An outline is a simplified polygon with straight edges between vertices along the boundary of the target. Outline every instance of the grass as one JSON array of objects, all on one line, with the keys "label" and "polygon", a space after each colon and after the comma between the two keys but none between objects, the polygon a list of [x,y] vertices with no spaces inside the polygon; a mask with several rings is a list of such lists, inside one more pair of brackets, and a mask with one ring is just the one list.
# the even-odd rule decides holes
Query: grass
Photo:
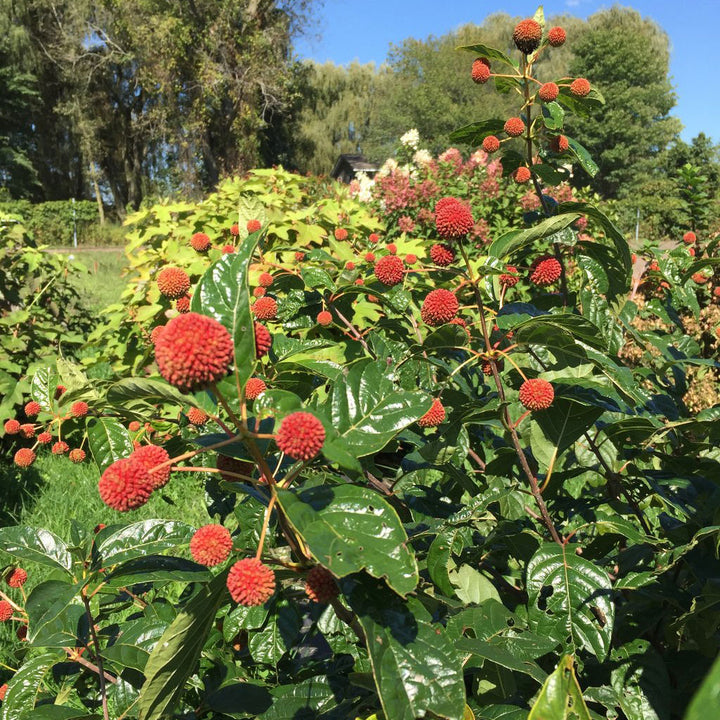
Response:
[{"label": "grass", "polygon": [[[68,543],[73,521],[91,532],[100,523],[107,525],[132,522],[153,518],[184,521],[196,528],[211,521],[204,500],[203,475],[199,473],[175,474],[165,488],[153,494],[146,505],[130,513],[120,513],[109,508],[100,499],[97,489],[99,471],[90,460],[76,466],[64,456],[41,455],[32,467],[22,473],[12,466],[0,467],[0,489],[10,501],[5,505],[2,520],[3,526],[19,524],[49,530]],[[0,679],[6,675],[1,665],[15,667],[17,654],[25,649],[15,636],[17,623],[0,623]],[[54,573],[49,568],[29,562],[21,562],[22,566],[28,571],[28,580],[24,590],[28,593],[35,586],[51,577]],[[0,568],[17,563],[15,559],[4,553],[0,553]]]}]

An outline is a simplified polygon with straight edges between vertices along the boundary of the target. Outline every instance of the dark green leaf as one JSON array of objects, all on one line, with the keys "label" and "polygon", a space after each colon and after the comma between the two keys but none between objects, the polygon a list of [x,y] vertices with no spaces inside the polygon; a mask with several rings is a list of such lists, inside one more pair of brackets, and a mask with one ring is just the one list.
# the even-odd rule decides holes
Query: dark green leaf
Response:
[{"label": "dark green leaf", "polygon": [[208,582],[212,577],[211,572],[204,566],[183,558],[154,555],[150,555],[124,562],[104,578],[109,585],[129,585],[140,582],[163,582],[167,581],[188,582]]},{"label": "dark green leaf", "polygon": [[539,696],[535,702],[528,716],[528,720],[591,720],[591,716],[584,701],[582,692],[574,671],[573,660],[571,656],[563,656],[556,669],[546,680]]},{"label": "dark green leaf", "polygon": [[30,657],[14,675],[9,681],[0,716],[0,720],[26,720],[34,717],[34,707],[40,687],[49,671],[64,655],[50,652]]},{"label": "dark green leaf", "polygon": [[509,231],[495,240],[490,246],[488,254],[498,258],[506,258],[521,249],[534,244],[538,241],[570,226],[580,217],[580,213],[568,213],[553,216],[542,221],[529,229],[521,231]]},{"label": "dark green leaf", "polygon": [[272,689],[273,704],[269,709],[259,716],[258,720],[300,720],[300,718],[317,718],[337,705],[335,693],[327,677],[323,676],[317,676],[298,683],[278,686]]},{"label": "dark green leaf", "polygon": [[295,604],[281,598],[274,606],[267,623],[263,629],[252,633],[249,639],[248,648],[255,662],[276,665],[296,641],[302,623],[302,619]]},{"label": "dark green leaf", "polygon": [[57,371],[53,368],[48,366],[38,369],[33,376],[31,384],[31,395],[34,400],[39,403],[43,410],[47,412],[52,412],[55,401],[55,395],[58,382]]},{"label": "dark green leaf", "polygon": [[556,102],[550,102],[542,105],[542,111],[544,126],[550,130],[557,131],[562,130],[564,119],[564,111],[560,105]]},{"label": "dark green leaf", "polygon": [[522,660],[508,650],[486,641],[469,638],[461,638],[454,643],[456,648],[462,652],[469,653],[483,659],[514,671],[528,675],[542,685],[547,675],[535,662]]},{"label": "dark green leaf", "polygon": [[598,166],[592,158],[589,152],[579,142],[572,138],[567,137],[570,151],[576,158],[584,170],[593,178],[599,170]]},{"label": "dark green leaf", "polygon": [[79,643],[79,624],[85,613],[85,609],[79,596],[80,585],[71,584],[56,580],[48,580],[35,587],[29,595],[26,606],[29,620],[28,629],[28,641],[33,645],[39,647],[76,647]]},{"label": "dark green leaf", "polygon": [[151,651],[165,631],[169,623],[161,621],[142,618],[137,620],[123,622],[120,633],[114,643],[105,647],[102,654],[106,661],[116,665],[121,670],[128,667],[143,672]]},{"label": "dark green leaf", "polygon": [[475,44],[464,46],[460,46],[456,49],[465,50],[475,54],[479,57],[484,57],[491,61],[496,60],[508,65],[513,68],[517,67],[516,63],[508,56],[504,53],[490,46],[480,43],[475,43]]},{"label": "dark green leaf", "polygon": [[22,526],[0,528],[0,550],[21,559],[33,561],[54,568],[60,568],[69,573],[72,566],[72,559],[66,544],[58,537],[46,529],[38,529]]},{"label": "dark green leaf", "polygon": [[715,661],[692,700],[683,719],[685,720],[708,720],[715,715],[720,704],[720,655]]},{"label": "dark green leaf", "polygon": [[94,417],[89,420],[87,424],[88,440],[89,446],[95,462],[102,473],[110,465],[117,460],[129,457],[134,449],[133,443],[127,428],[116,419],[111,417]]},{"label": "dark green leaf", "polygon": [[671,682],[663,660],[648,641],[638,639],[613,650],[612,657],[614,664],[611,674],[611,684],[616,693],[620,707],[628,720],[669,720],[671,703]]},{"label": "dark green leaf", "polygon": [[339,578],[364,569],[374,577],[385,578],[389,586],[402,595],[406,595],[417,586],[418,572],[415,558],[407,543],[407,536],[401,522],[394,509],[381,497],[369,489],[348,485],[331,487],[323,486],[301,491],[278,490],[278,501],[291,523],[307,544],[313,556]]},{"label": "dark green leaf", "polygon": [[450,135],[450,142],[455,143],[465,143],[473,147],[481,145],[485,137],[489,135],[497,135],[503,131],[504,121],[500,119],[490,119],[472,123],[453,131]]},{"label": "dark green leaf", "polygon": [[120,406],[129,401],[146,400],[152,403],[160,401],[175,405],[186,406],[188,397],[183,395],[178,390],[164,381],[145,378],[126,378],[113,384],[108,388],[106,397],[109,403]]}]

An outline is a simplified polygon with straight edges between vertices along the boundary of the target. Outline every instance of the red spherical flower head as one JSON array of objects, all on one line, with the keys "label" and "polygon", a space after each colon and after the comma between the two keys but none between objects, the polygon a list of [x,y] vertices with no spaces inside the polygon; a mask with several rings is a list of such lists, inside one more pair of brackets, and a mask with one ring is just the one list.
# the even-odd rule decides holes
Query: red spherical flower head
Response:
[{"label": "red spherical flower head", "polygon": [[[364,285],[364,279],[362,278],[357,278],[354,283],[356,285]],[[369,295],[368,297],[370,297]]]},{"label": "red spherical flower head", "polygon": [[190,288],[190,281],[189,277],[185,271],[176,267],[167,267],[160,272],[157,279],[158,288],[161,294],[167,298],[172,299],[178,299],[187,293]]},{"label": "red spherical flower head", "polygon": [[131,432],[135,432],[139,431],[141,427],[141,423],[138,421],[131,421],[128,426],[129,431]]},{"label": "red spherical flower head", "polygon": [[199,232],[192,235],[190,243],[193,249],[200,253],[204,253],[208,251],[211,246],[211,242],[210,238],[206,233]]},{"label": "red spherical flower head", "polygon": [[571,83],[570,88],[571,93],[576,96],[580,97],[584,97],[588,95],[591,89],[591,86],[588,80],[584,78],[578,78]]},{"label": "red spherical flower head", "polygon": [[342,228],[336,228],[334,231],[334,235],[335,239],[339,241],[343,241],[347,239],[348,233],[346,229]]},{"label": "red spherical flower head", "polygon": [[17,450],[14,456],[14,463],[19,467],[29,467],[36,460],[36,456],[33,450],[29,448],[22,448]]},{"label": "red spherical flower head", "polygon": [[691,247],[689,248],[688,249],[688,254],[693,257],[695,256],[695,248]]},{"label": "red spherical flower head", "polygon": [[245,397],[249,400],[253,400],[257,398],[267,389],[267,384],[260,378],[252,377],[246,382],[245,389]]},{"label": "red spherical flower head", "polygon": [[417,256],[414,254],[407,254],[404,259],[405,263],[409,265],[413,265],[417,263]]},{"label": "red spherical flower head", "polygon": [[350,271],[355,269],[355,263],[351,261],[349,261],[345,263],[345,269]]},{"label": "red spherical flower head", "polygon": [[720,298],[720,286],[716,286],[713,290],[713,293],[714,297],[719,298]]},{"label": "red spherical flower head", "polygon": [[405,268],[402,259],[394,255],[386,255],[378,260],[374,266],[374,271],[375,275],[380,282],[387,286],[395,286],[403,281]]},{"label": "red spherical flower head", "polygon": [[231,567],[227,579],[227,586],[233,600],[239,604],[246,606],[257,606],[262,605],[273,596],[275,589],[275,576],[273,570],[262,563],[258,558],[246,558],[237,562]]},{"label": "red spherical flower head", "polygon": [[15,419],[9,419],[4,424],[4,430],[6,434],[11,435],[17,434],[20,432],[21,426],[20,422]]},{"label": "red spherical flower head", "polygon": [[484,58],[476,58],[472,64],[471,75],[473,81],[478,84],[483,84],[487,82],[491,75],[491,71],[486,59]]},{"label": "red spherical flower head", "polygon": [[562,267],[560,263],[556,258],[549,256],[542,256],[534,261],[531,267],[531,273],[529,279],[532,284],[543,287],[551,285],[560,278],[562,271]]},{"label": "red spherical flower head", "polygon": [[518,283],[519,279],[517,272],[517,268],[509,265],[506,267],[507,273],[501,274],[499,278],[500,284],[504,286],[509,288],[513,287]]},{"label": "red spherical flower head", "polygon": [[86,416],[89,410],[89,407],[87,403],[83,401],[77,401],[71,405],[70,414],[74,417],[80,419]]},{"label": "red spherical flower head", "polygon": [[233,360],[234,347],[232,339],[226,328],[213,318],[191,312],[186,314],[179,315],[168,322],[155,345],[155,358],[161,374],[167,381],[184,392],[202,389],[224,378]]},{"label": "red spherical flower head", "polygon": [[74,463],[78,464],[84,461],[86,457],[85,451],[80,448],[74,448],[69,453],[69,459]]},{"label": "red spherical flower head", "polygon": [[12,618],[13,612],[13,607],[8,601],[4,600],[0,600],[0,622],[6,622]]},{"label": "red spherical flower head", "polygon": [[63,385],[60,384],[56,386],[55,396],[55,400],[61,397],[67,390],[67,388]]},{"label": "red spherical flower head", "polygon": [[272,336],[265,326],[258,322],[254,322],[254,329],[256,353],[256,358],[259,359],[266,355],[269,351],[272,345]]},{"label": "red spherical flower head", "polygon": [[569,147],[569,143],[567,137],[563,135],[559,135],[552,138],[551,139],[549,144],[552,151],[556,153],[561,153],[567,151]]},{"label": "red spherical flower head", "polygon": [[295,252],[294,257],[296,262],[301,262],[303,261],[305,257],[305,253],[301,252]]},{"label": "red spherical flower head", "polygon": [[227,244],[223,246],[221,251],[223,255],[228,254],[232,254],[236,252],[235,246],[231,244]]},{"label": "red spherical flower head", "polygon": [[273,298],[265,296],[260,298],[251,306],[251,310],[258,319],[263,320],[272,320],[276,318],[278,308],[277,303]]},{"label": "red spherical flower head", "polygon": [[283,419],[275,438],[278,448],[293,459],[307,461],[313,458],[321,451],[325,438],[325,431],[321,421],[310,413],[301,411],[290,414]]},{"label": "red spherical flower head", "polygon": [[518,49],[526,55],[531,53],[538,48],[542,38],[542,28],[540,24],[533,19],[525,19],[516,25],[513,32],[513,41]]},{"label": "red spherical flower head", "polygon": [[52,436],[50,432],[43,432],[38,435],[37,439],[39,444],[46,445],[52,441]]},{"label": "red spherical flower head", "polygon": [[325,568],[319,565],[312,568],[307,574],[305,584],[305,591],[307,596],[311,601],[324,604],[329,602],[339,595],[339,589],[332,574]]},{"label": "red spherical flower head", "polygon": [[145,467],[134,458],[132,457],[114,461],[103,473],[98,484],[98,490],[101,498],[106,505],[121,512],[125,512],[138,508],[146,503],[153,489],[152,481]]},{"label": "red spherical flower head", "polygon": [[9,684],[5,683],[0,686],[0,701],[4,701],[8,689],[8,685]]},{"label": "red spherical flower head", "polygon": [[24,438],[31,438],[35,436],[35,425],[27,423],[29,424],[22,424],[20,427],[20,432]]},{"label": "red spherical flower head", "polygon": [[231,482],[241,480],[235,475],[240,475],[250,477],[253,471],[254,467],[252,463],[244,461],[228,456],[219,454],[216,459],[216,466],[220,473],[221,478],[227,482]]},{"label": "red spherical flower head", "polygon": [[371,233],[368,238],[369,242],[372,244],[379,242],[379,235],[375,233]]},{"label": "red spherical flower head", "polygon": [[[697,237],[695,233],[691,231],[687,231],[683,236],[683,241],[687,244],[693,244],[697,241]],[[27,413],[27,405],[26,407],[26,415]]]},{"label": "red spherical flower head", "polygon": [[515,182],[519,184],[523,184],[528,182],[531,178],[531,174],[530,169],[524,166],[520,166],[513,175]]},{"label": "red spherical flower head", "polygon": [[34,401],[29,401],[25,406],[24,411],[27,418],[33,418],[37,416],[40,412],[42,408],[38,402]]},{"label": "red spherical flower head", "polygon": [[561,46],[565,43],[566,39],[566,32],[562,27],[556,26],[550,29],[547,36],[548,42],[552,47],[557,47]]},{"label": "red spherical flower head", "polygon": [[220,524],[209,524],[197,529],[190,541],[190,550],[192,558],[198,563],[210,567],[215,566],[225,561],[231,553],[233,544],[229,530]]},{"label": "red spherical flower head", "polygon": [[158,325],[151,330],[150,336],[150,340],[153,345],[156,345],[159,338],[163,331],[164,331],[165,327],[164,325]]},{"label": "red spherical flower head", "polygon": [[177,300],[175,306],[177,311],[182,314],[188,313],[190,310],[190,305],[191,295],[187,294]]},{"label": "red spherical flower head", "polygon": [[435,398],[429,411],[418,420],[419,425],[424,428],[435,427],[441,424],[444,420],[446,416],[446,412],[442,404],[439,399]]},{"label": "red spherical flower head", "polygon": [[193,407],[188,410],[187,415],[189,422],[193,425],[198,427],[202,426],[206,423],[208,419],[208,415],[202,408]]},{"label": "red spherical flower head", "polygon": [[370,263],[374,263],[376,258],[375,254],[371,252],[367,252],[364,257],[365,261]]},{"label": "red spherical flower head", "polygon": [[548,82],[541,86],[538,92],[538,97],[544,102],[551,102],[555,100],[558,96],[559,92],[559,88],[557,84],[553,82]]},{"label": "red spherical flower head", "polygon": [[525,130],[525,124],[521,118],[517,117],[511,117],[505,122],[504,127],[504,132],[511,137],[517,137],[523,134]]},{"label": "red spherical flower head", "polygon": [[458,239],[463,237],[473,230],[474,226],[474,222],[470,208],[455,197],[443,197],[435,204],[435,223],[438,234],[445,240]]},{"label": "red spherical flower head", "polygon": [[393,243],[388,243],[386,247],[387,250],[390,254],[395,255],[397,254],[397,246]]},{"label": "red spherical flower head", "polygon": [[527,409],[533,411],[537,411],[547,409],[552,403],[554,399],[554,390],[552,385],[548,381],[538,378],[525,380],[519,389],[519,398],[522,405]]},{"label": "red spherical flower head", "polygon": [[500,149],[500,142],[498,138],[493,135],[488,135],[483,140],[482,147],[485,152],[489,153],[493,153]]},{"label": "red spherical flower head", "polygon": [[6,581],[9,586],[15,588],[19,588],[23,586],[27,580],[28,575],[26,571],[22,568],[17,567],[13,569],[6,577]]},{"label": "red spherical flower head", "polygon": [[246,228],[248,233],[253,233],[259,231],[261,228],[261,224],[259,220],[255,219],[252,219],[247,222]]},{"label": "red spherical flower head", "polygon": [[708,282],[709,278],[701,272],[692,274],[691,279],[697,284],[704,284]]},{"label": "red spherical flower head", "polygon": [[319,312],[316,319],[317,323],[322,326],[329,326],[333,320],[332,315],[328,310],[324,310]]},{"label": "red spherical flower head", "polygon": [[257,298],[265,296],[266,292],[266,288],[261,286],[254,288],[253,292],[253,296]]},{"label": "red spherical flower head", "polygon": [[267,272],[261,272],[259,279],[259,285],[266,288],[270,287],[273,283],[274,280],[273,275]]},{"label": "red spherical flower head", "polygon": [[151,489],[154,490],[165,486],[169,480],[171,472],[171,465],[164,465],[170,458],[166,450],[159,446],[150,444],[140,446],[131,454],[130,459],[139,464],[147,473],[151,483]]},{"label": "red spherical flower head", "polygon": [[55,455],[61,455],[68,452],[69,448],[68,444],[64,441],[58,441],[53,444],[51,449],[51,453]]},{"label": "red spherical flower head", "polygon": [[231,226],[230,231],[231,235],[236,236],[240,235],[239,234],[239,226],[236,222]]},{"label": "red spherical flower head", "polygon": [[434,244],[430,249],[430,258],[435,264],[441,267],[448,267],[455,259],[455,254],[451,247],[445,244]]},{"label": "red spherical flower head", "polygon": [[430,291],[426,297],[421,308],[421,317],[426,324],[433,326],[441,325],[450,321],[457,313],[459,309],[459,303],[454,293],[448,290],[440,288]]}]

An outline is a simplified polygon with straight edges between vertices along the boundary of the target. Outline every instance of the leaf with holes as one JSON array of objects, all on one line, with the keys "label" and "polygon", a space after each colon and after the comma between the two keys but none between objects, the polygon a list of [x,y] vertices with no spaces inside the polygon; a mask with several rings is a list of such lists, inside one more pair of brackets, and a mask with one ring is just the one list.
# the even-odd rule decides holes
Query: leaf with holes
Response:
[{"label": "leaf with holes", "polygon": [[583,698],[583,694],[574,671],[573,658],[569,656],[563,656],[556,669],[546,680],[541,691],[528,716],[528,720],[591,720],[591,716]]}]

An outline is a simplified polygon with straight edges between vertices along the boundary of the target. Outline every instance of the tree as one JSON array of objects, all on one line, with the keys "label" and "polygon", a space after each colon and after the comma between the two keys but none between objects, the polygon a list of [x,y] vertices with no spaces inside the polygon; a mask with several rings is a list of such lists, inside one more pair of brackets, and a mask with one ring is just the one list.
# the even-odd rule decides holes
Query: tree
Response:
[{"label": "tree", "polygon": [[588,118],[578,118],[569,123],[569,132],[585,145],[600,167],[600,172],[592,179],[580,171],[576,177],[576,185],[590,184],[605,197],[629,196],[637,193],[638,186],[650,178],[661,164],[663,154],[681,128],[680,121],[668,114],[675,104],[675,96],[668,78],[669,60],[668,37],[656,23],[627,8],[614,7],[589,17],[587,30],[574,47],[575,57],[570,67],[571,76],[587,77],[605,96],[606,105]]}]

